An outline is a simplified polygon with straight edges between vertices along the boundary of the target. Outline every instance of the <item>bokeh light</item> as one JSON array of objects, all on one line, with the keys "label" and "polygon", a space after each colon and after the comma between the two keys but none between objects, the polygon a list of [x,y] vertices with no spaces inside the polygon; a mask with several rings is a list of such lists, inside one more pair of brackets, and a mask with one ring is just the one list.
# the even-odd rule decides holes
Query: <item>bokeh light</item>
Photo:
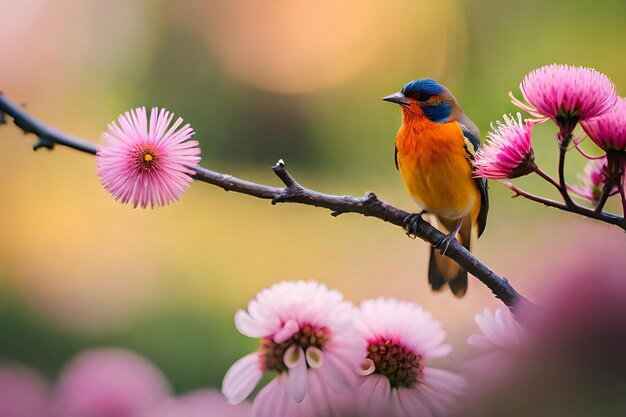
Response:
[{"label": "bokeh light", "polygon": [[[321,1],[300,1],[284,2],[279,0],[263,1],[246,0],[238,2],[203,2],[203,24],[196,26],[204,35],[211,52],[229,73],[257,87],[279,93],[308,93],[330,88],[366,72],[372,74],[371,68],[407,69],[407,62],[399,57],[413,53],[418,59],[412,60],[410,69],[416,73],[427,72],[437,79],[445,73],[452,57],[458,62],[465,33],[463,20],[456,3],[449,0],[425,3],[402,1],[400,7],[393,7],[375,0]],[[405,45],[406,39],[419,40],[411,45]]]}]

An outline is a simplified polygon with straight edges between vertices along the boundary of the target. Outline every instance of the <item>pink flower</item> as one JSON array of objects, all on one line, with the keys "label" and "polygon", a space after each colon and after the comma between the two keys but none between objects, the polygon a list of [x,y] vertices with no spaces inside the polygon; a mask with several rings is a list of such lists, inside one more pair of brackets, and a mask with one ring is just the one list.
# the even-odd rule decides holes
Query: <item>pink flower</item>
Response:
[{"label": "pink flower", "polygon": [[162,403],[157,403],[149,413],[142,415],[142,417],[250,417],[252,414],[252,407],[250,403],[246,402],[236,405],[229,404],[224,396],[220,392],[207,389],[193,392],[178,398],[171,398]]},{"label": "pink flower", "polygon": [[581,125],[589,137],[601,148],[606,151],[613,150],[622,151],[626,151],[626,98],[621,98],[610,110],[597,117],[581,122]]},{"label": "pink flower", "polygon": [[[584,175],[578,175],[581,184],[569,186],[570,190],[579,196],[589,200],[594,203],[598,202],[602,193],[608,177],[608,162],[606,157],[601,157],[603,158],[588,161],[584,170]],[[610,194],[610,195],[618,194],[618,188],[614,187]]]},{"label": "pink flower", "polygon": [[134,417],[148,411],[156,402],[160,402],[169,396],[169,387],[163,375],[149,362],[135,353],[120,349],[107,348],[90,350],[81,354],[66,366],[58,383],[56,405],[59,417]]},{"label": "pink flower", "polygon": [[506,307],[502,307],[493,312],[487,309],[482,313],[475,316],[475,320],[481,332],[470,336],[466,342],[480,350],[481,354],[465,363],[464,370],[468,380],[468,384],[471,388],[467,395],[470,398],[483,390],[485,386],[497,385],[497,381],[506,378],[512,367],[516,365],[515,358],[521,354],[526,347],[524,343],[527,338],[526,332]]},{"label": "pink flower", "polygon": [[425,362],[431,358],[444,356],[451,351],[451,347],[444,343],[445,335],[440,323],[420,307],[414,304],[393,299],[379,298],[363,302],[355,318],[359,344],[353,353],[361,362],[359,373],[363,376],[358,391],[358,401],[361,413],[374,417],[417,416],[440,416],[445,414],[448,408],[460,394],[464,386],[464,379],[453,373],[427,366]]},{"label": "pink flower", "polygon": [[152,108],[150,119],[147,118],[146,109],[142,107],[118,116],[119,126],[114,122],[109,125],[107,131],[102,134],[104,142],[97,150],[96,163],[98,175],[103,186],[118,200],[124,203],[130,202],[135,208],[140,204],[142,208],[166,205],[180,198],[192,180],[190,176],[200,160],[198,142],[189,140],[195,133],[188,124],[177,130],[183,121],[180,117],[171,125],[174,115],[164,109]]},{"label": "pink flower", "polygon": [[49,386],[43,377],[36,371],[21,365],[7,364],[0,368],[0,416],[5,417],[46,417],[51,416],[50,408],[51,404]]},{"label": "pink flower", "polygon": [[483,334],[475,334],[470,336],[467,341],[468,344],[487,352],[502,350],[507,350],[519,346],[524,338],[524,330],[511,313],[509,309],[505,307],[501,307],[493,313],[487,309],[482,313],[475,316],[475,320],[480,329]]},{"label": "pink flower", "polygon": [[282,417],[321,414],[344,408],[350,397],[356,375],[353,371],[355,365],[346,359],[349,352],[347,348],[351,339],[352,307],[339,293],[315,282],[293,282],[282,282],[260,292],[248,305],[248,311],[239,310],[235,316],[236,327],[241,333],[250,337],[261,338],[261,345],[259,350],[246,356],[235,363],[224,377],[222,390],[231,404],[239,403],[249,395],[259,382],[264,373],[275,373],[279,374],[263,388],[254,401],[254,416]]},{"label": "pink flower", "polygon": [[517,119],[512,116],[503,115],[504,123],[498,121],[496,126],[491,125],[492,131],[487,136],[488,142],[478,150],[474,163],[476,176],[493,179],[515,178],[531,173],[535,167],[534,158],[534,152],[532,146],[532,131],[533,123],[529,121],[522,122],[521,116],[518,112]]},{"label": "pink flower", "polygon": [[520,86],[524,99],[530,104],[526,104],[516,99],[510,92],[511,101],[517,106],[543,121],[551,119],[559,123],[569,120],[582,121],[599,115],[610,109],[616,101],[616,92],[614,84],[607,76],[593,69],[563,65],[553,64],[538,68],[525,76]]}]

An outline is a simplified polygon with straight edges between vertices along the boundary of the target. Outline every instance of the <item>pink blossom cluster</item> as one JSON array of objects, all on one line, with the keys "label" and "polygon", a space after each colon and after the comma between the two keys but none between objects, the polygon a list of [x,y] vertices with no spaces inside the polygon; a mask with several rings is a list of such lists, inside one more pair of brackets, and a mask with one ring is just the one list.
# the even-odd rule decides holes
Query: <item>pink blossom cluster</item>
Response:
[{"label": "pink blossom cluster", "polygon": [[[133,352],[117,348],[101,348],[85,351],[70,361],[62,371],[54,388],[36,371],[17,365],[0,365],[0,416],[21,417],[233,417],[270,416],[274,417],[307,416],[444,416],[461,396],[465,387],[465,379],[458,374],[432,366],[431,360],[448,355],[451,350],[440,322],[419,305],[390,298],[380,298],[364,301],[357,307],[344,300],[340,293],[316,282],[280,282],[258,293],[245,310],[237,311],[235,318],[236,327],[245,335],[261,339],[258,350],[236,362],[224,377],[222,392],[205,389],[177,397],[172,395],[167,379],[151,362]],[[498,339],[511,339],[506,326],[518,326],[512,319],[501,324],[498,317],[496,325],[487,321],[480,326],[494,345],[505,347]],[[245,401],[259,383],[264,374],[273,377],[258,393],[252,404]]]},{"label": "pink blossom cluster", "polygon": [[36,370],[17,364],[0,364],[0,416],[5,417],[207,417],[249,417],[251,413],[251,404],[230,405],[219,391],[208,389],[199,390],[179,397],[173,396],[167,379],[152,363],[134,352],[117,348],[98,348],[83,352],[69,362],[61,373],[54,387]]},{"label": "pink blossom cluster", "polygon": [[[584,174],[579,174],[579,184],[570,185],[570,190],[577,195],[594,203],[597,203],[600,199],[609,177],[608,162],[607,157],[604,156],[598,159],[590,159],[587,163],[584,169]],[[617,186],[613,185],[608,196],[617,194],[619,190]]]},{"label": "pink blossom cluster", "polygon": [[[626,138],[626,99],[618,97],[614,83],[605,75],[591,68],[552,64],[536,69],[524,77],[520,87],[525,102],[519,100],[509,93],[513,103],[533,118],[522,122],[521,115],[516,118],[504,116],[504,123],[498,122],[487,136],[487,143],[478,150],[474,163],[476,176],[492,179],[514,178],[534,172],[546,177],[535,165],[532,144],[532,125],[551,120],[558,126],[558,144],[565,153],[573,140],[579,150],[580,139],[573,138],[573,131],[579,123],[587,135],[604,153],[601,162],[590,162],[580,177],[580,184],[566,187],[577,195],[596,203],[602,200],[602,194],[608,196],[621,192],[625,202]],[[591,157],[581,151],[586,158]]]},{"label": "pink blossom cluster", "polygon": [[[587,269],[574,264],[566,278],[550,284],[541,308],[531,305],[518,307],[515,317],[507,308],[487,310],[475,317],[480,332],[469,337],[467,343],[483,353],[471,363],[473,369],[464,371],[465,377],[433,366],[432,359],[446,356],[451,350],[440,322],[421,307],[413,303],[380,297],[354,306],[344,300],[340,293],[315,282],[282,282],[262,291],[249,303],[247,310],[236,312],[236,326],[244,333],[261,339],[259,349],[230,368],[224,381],[222,393],[208,388],[173,397],[167,379],[149,361],[130,351],[110,348],[89,350],[77,356],[63,369],[54,388],[37,371],[13,364],[0,364],[0,417],[177,417],[328,416],[345,417],[477,415],[529,415],[538,408],[561,409],[573,383],[579,392],[611,392],[613,382],[622,380],[625,363],[620,356],[626,341],[624,299],[626,288],[623,278],[624,258],[618,248],[587,254]],[[253,404],[244,401],[259,382],[259,375],[272,378],[256,395]],[[616,407],[623,403],[623,393],[616,391]],[[605,266],[596,263],[599,258],[608,259]],[[586,404],[597,406],[592,395]],[[464,407],[451,408],[461,399]]]},{"label": "pink blossom cluster", "polygon": [[280,282],[258,293],[250,302],[247,309],[238,311],[235,316],[235,323],[240,332],[247,336],[260,339],[259,349],[236,362],[228,371],[223,382],[222,391],[231,403],[237,404],[249,396],[265,375],[272,375],[271,381],[261,389],[254,400],[253,413],[254,417],[327,416],[443,416],[461,395],[465,384],[464,378],[452,372],[432,367],[431,359],[447,355],[452,347],[445,343],[445,335],[440,322],[418,305],[390,298],[367,300],[357,307],[344,300],[340,293],[314,281]]}]

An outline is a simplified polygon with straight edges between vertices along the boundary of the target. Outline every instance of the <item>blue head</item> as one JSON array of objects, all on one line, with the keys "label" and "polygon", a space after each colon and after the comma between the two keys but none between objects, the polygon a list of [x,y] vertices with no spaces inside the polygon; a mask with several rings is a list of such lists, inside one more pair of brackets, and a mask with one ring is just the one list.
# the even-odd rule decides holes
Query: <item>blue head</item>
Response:
[{"label": "blue head", "polygon": [[431,79],[420,79],[409,82],[405,85],[400,92],[384,98],[383,100],[395,103],[402,105],[404,109],[410,113],[422,114],[432,122],[441,123],[448,121],[453,110],[453,106],[457,105],[455,99],[445,87]]}]

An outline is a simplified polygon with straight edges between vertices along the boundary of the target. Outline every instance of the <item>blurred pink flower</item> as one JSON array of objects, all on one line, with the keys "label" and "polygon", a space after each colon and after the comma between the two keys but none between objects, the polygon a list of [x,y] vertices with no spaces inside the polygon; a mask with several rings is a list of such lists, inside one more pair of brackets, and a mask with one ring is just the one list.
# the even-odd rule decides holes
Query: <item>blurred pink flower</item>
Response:
[{"label": "blurred pink flower", "polygon": [[475,320],[482,334],[473,334],[468,338],[467,343],[477,348],[487,352],[510,349],[519,346],[522,342],[524,338],[524,330],[511,313],[509,309],[505,307],[501,307],[493,313],[487,309],[482,313],[475,316]]},{"label": "blurred pink flower", "polygon": [[496,126],[491,125],[492,130],[487,136],[488,142],[478,149],[474,163],[476,170],[475,175],[490,179],[497,179],[514,178],[526,175],[532,172],[535,166],[534,159],[534,152],[532,146],[532,122],[528,121],[522,122],[521,116],[518,112],[517,117],[503,115],[504,123],[498,121]]},{"label": "blurred pink flower", "polygon": [[522,102],[509,93],[513,104],[537,118],[543,121],[551,119],[558,123],[559,119],[566,120],[574,119],[578,121],[585,120],[599,115],[607,111],[614,105],[617,96],[615,86],[607,76],[593,69],[566,65],[553,64],[541,67],[527,74],[520,85],[520,89],[527,104]]},{"label": "blurred pink flower", "polygon": [[524,343],[527,338],[526,332],[506,307],[502,307],[493,312],[486,308],[483,313],[474,316],[481,333],[470,335],[467,341],[468,344],[480,350],[480,354],[464,364],[464,373],[468,380],[469,389],[466,397],[471,398],[477,393],[482,394],[486,387],[497,385],[498,381],[507,378],[511,368],[516,365],[516,359],[526,347]]},{"label": "blurred pink flower", "polygon": [[109,348],[101,348],[84,352],[70,362],[63,371],[58,382],[56,397],[56,409],[59,417],[134,417],[146,412],[156,403],[162,401],[169,396],[169,387],[165,378],[155,366],[135,353],[121,349]]},{"label": "blurred pink flower", "polygon": [[43,377],[36,371],[21,365],[9,364],[3,364],[0,368],[0,417],[46,417],[51,416],[51,403],[49,386]]},{"label": "blurred pink flower", "polygon": [[377,417],[412,416],[440,416],[446,414],[449,407],[461,393],[465,383],[463,378],[450,372],[426,366],[426,359],[447,355],[451,350],[450,345],[444,344],[445,334],[441,327],[441,323],[434,319],[431,314],[414,304],[393,299],[380,298],[363,302],[355,318],[359,344],[353,353],[361,362],[358,372],[363,376],[358,391],[358,402],[362,414]]},{"label": "blurred pink flower", "polygon": [[348,346],[351,340],[352,305],[344,300],[340,293],[316,282],[297,281],[278,283],[260,292],[248,305],[248,311],[239,310],[235,316],[236,327],[242,334],[256,338],[262,338],[260,349],[237,361],[228,371],[224,378],[222,390],[232,405],[243,401],[256,387],[264,373],[277,372],[277,376],[259,393],[254,402],[254,415],[273,417],[301,416],[326,413],[336,409],[343,409],[354,391],[355,364],[348,362]]},{"label": "blurred pink flower", "polygon": [[606,151],[613,150],[622,151],[626,151],[626,98],[621,98],[610,110],[597,117],[592,118],[581,122],[581,125],[588,136],[601,148]]},{"label": "blurred pink flower", "polygon": [[193,392],[177,398],[171,398],[162,403],[155,405],[151,411],[141,417],[250,417],[252,414],[252,407],[250,403],[246,402],[236,405],[229,404],[224,396],[218,391],[207,389]]},{"label": "blurred pink flower", "polygon": [[[569,187],[572,192],[594,203],[598,202],[603,190],[605,184],[607,180],[607,157],[601,157],[603,158],[588,161],[585,167],[583,175],[578,175],[580,183]],[[611,196],[619,192],[618,188],[614,187],[610,194]]]},{"label": "blurred pink flower", "polygon": [[626,409],[625,383],[626,367],[626,289],[623,233],[614,235],[618,240],[612,241],[608,230],[590,225],[572,236],[584,236],[584,241],[577,240],[572,244],[563,243],[560,266],[544,273],[544,282],[535,297],[538,305],[524,304],[516,314],[524,325],[524,340],[519,349],[510,349],[509,367],[495,378],[491,375],[492,369],[481,369],[480,381],[488,380],[466,397],[463,416],[487,417],[549,415],[561,415],[571,417],[604,416],[623,416]]},{"label": "blurred pink flower", "polygon": [[96,161],[98,175],[104,188],[112,194],[115,199],[125,203],[130,202],[135,208],[140,204],[142,208],[166,205],[180,198],[192,180],[190,176],[200,160],[198,142],[189,140],[195,133],[188,124],[177,130],[183,121],[180,117],[171,125],[174,115],[164,109],[152,108],[149,121],[144,107],[126,113],[118,117],[119,126],[114,122],[109,125],[107,131],[102,134],[104,143],[98,147]]}]

